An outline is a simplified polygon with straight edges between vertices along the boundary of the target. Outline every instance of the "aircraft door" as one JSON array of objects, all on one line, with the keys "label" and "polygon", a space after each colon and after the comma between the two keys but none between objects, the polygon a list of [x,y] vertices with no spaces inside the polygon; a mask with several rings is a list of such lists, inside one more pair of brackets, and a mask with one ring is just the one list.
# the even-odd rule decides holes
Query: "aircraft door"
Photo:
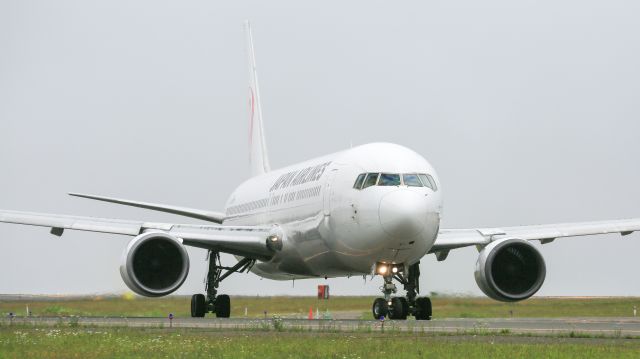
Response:
[{"label": "aircraft door", "polygon": [[332,186],[336,175],[340,168],[340,166],[334,163],[330,168],[323,186],[323,212],[325,216],[330,215],[331,211],[331,201],[333,189]]}]

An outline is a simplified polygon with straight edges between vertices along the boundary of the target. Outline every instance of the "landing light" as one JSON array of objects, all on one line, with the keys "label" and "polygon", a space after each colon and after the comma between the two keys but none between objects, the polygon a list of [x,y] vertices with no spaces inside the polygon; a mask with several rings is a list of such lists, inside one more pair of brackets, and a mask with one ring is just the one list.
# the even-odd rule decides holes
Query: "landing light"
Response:
[{"label": "landing light", "polygon": [[398,267],[394,266],[393,268],[392,266],[392,271],[394,274],[398,272]]},{"label": "landing light", "polygon": [[388,265],[384,263],[377,263],[376,266],[376,274],[382,275],[384,276],[389,270]]},{"label": "landing light", "polygon": [[276,235],[272,235],[266,238],[266,246],[270,249],[275,251],[279,251],[281,250],[283,245],[282,241],[280,237]]}]

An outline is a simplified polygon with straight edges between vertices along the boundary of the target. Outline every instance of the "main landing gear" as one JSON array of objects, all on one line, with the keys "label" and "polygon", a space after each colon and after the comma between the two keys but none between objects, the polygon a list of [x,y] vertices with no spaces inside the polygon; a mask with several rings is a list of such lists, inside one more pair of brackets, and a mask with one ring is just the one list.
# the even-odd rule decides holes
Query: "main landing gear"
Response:
[{"label": "main landing gear", "polygon": [[[410,266],[406,278],[400,270],[400,267],[382,264],[377,267],[376,272],[382,275],[384,280],[384,284],[381,288],[385,298],[379,298],[375,299],[372,307],[372,312],[374,319],[378,320],[382,317],[387,317],[393,319],[405,320],[409,315],[413,315],[417,320],[430,320],[432,315],[431,299],[427,297],[416,297],[419,292],[419,277],[420,273],[419,262]],[[407,293],[405,297],[391,297],[397,290],[396,286],[393,282],[393,278],[402,284]]]},{"label": "main landing gear", "polygon": [[218,295],[217,290],[220,282],[235,272],[241,273],[250,270],[255,262],[255,259],[244,258],[232,267],[225,267],[221,264],[219,252],[213,251],[209,251],[208,256],[209,267],[206,285],[206,297],[202,294],[196,294],[192,296],[191,303],[191,317],[204,317],[207,312],[215,313],[218,318],[228,318],[230,315],[230,300],[229,296],[224,294]]}]

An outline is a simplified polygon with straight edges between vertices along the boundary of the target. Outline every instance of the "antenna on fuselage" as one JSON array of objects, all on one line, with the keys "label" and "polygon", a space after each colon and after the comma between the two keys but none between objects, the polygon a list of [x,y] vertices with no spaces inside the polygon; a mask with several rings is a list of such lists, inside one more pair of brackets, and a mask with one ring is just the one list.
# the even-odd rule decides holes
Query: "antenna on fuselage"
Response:
[{"label": "antenna on fuselage", "polygon": [[268,159],[265,139],[259,90],[254,49],[250,23],[246,19],[245,26],[246,43],[248,54],[249,76],[250,83],[249,88],[249,136],[251,175],[254,176],[270,171],[270,167]]}]

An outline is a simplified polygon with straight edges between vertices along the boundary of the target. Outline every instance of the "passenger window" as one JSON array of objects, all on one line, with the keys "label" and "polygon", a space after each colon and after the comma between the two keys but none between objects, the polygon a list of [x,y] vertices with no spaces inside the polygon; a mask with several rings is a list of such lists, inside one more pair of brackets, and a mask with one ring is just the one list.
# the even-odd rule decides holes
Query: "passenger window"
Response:
[{"label": "passenger window", "polygon": [[433,191],[437,191],[437,186],[432,176],[427,174],[419,174],[419,176],[423,184],[427,187],[432,189]]},{"label": "passenger window", "polygon": [[401,183],[399,174],[388,174],[384,173],[379,176],[381,177],[380,178],[378,184],[380,186],[399,186]]},{"label": "passenger window", "polygon": [[404,185],[414,187],[421,187],[423,186],[420,181],[420,180],[416,174],[403,174],[403,177]]},{"label": "passenger window", "polygon": [[363,173],[358,176],[353,187],[353,188],[357,189],[361,189],[363,183],[365,178],[366,174]]},{"label": "passenger window", "polygon": [[379,174],[380,173],[369,173],[366,178],[364,182],[363,189],[374,185],[376,184]]}]

